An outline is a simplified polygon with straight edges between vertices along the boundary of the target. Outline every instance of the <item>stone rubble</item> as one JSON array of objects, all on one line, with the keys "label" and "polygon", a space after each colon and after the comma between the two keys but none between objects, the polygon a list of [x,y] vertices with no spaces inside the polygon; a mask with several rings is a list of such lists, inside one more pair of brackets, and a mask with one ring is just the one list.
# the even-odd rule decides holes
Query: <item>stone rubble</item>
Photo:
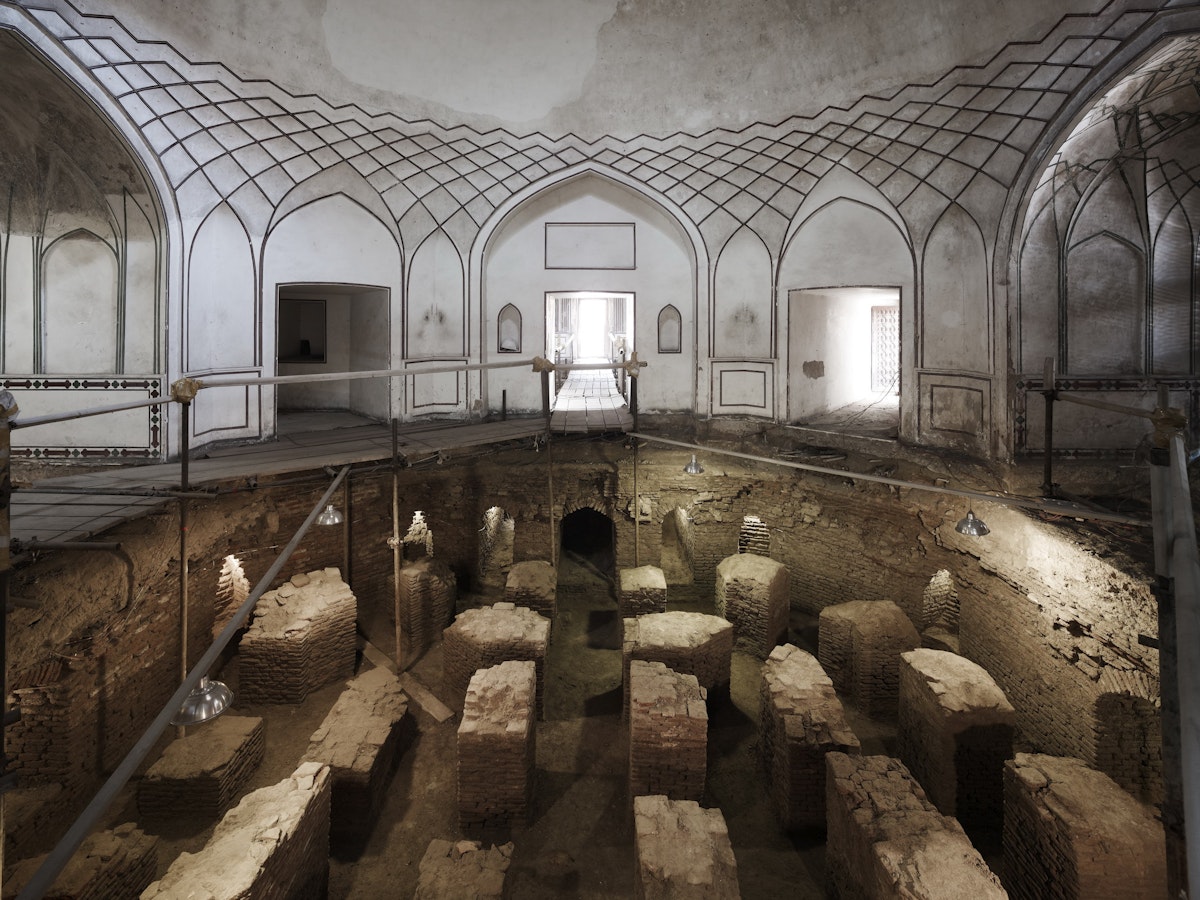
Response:
[{"label": "stone rubble", "polygon": [[824,830],[826,823],[825,794],[826,765],[824,757],[827,752],[860,753],[860,742],[846,721],[843,708],[830,680],[814,656],[790,644],[775,647],[763,668],[760,692],[759,752],[767,782],[767,788],[777,819],[785,829],[811,828]]},{"label": "stone rubble", "polygon": [[505,588],[505,600],[519,606],[527,607],[545,615],[552,622],[556,614],[557,588],[557,570],[550,562],[542,560],[529,560],[514,563],[509,572]]},{"label": "stone rubble", "polygon": [[855,756],[834,752],[827,754],[827,825],[826,868],[829,897],[844,900],[897,900],[904,897],[925,900],[1000,900],[1009,896],[973,846],[955,819],[939,814],[900,760],[883,756]]},{"label": "stone rubble", "polygon": [[640,900],[737,900],[740,896],[736,863],[724,817],[719,809],[703,809],[697,802],[672,800],[662,795],[634,797],[634,838],[638,872],[636,897]]},{"label": "stone rubble", "polygon": [[327,764],[330,769],[331,795],[330,829],[332,842],[365,842],[386,798],[386,786],[397,761],[411,739],[415,727],[408,713],[408,699],[395,675],[382,667],[366,671],[350,680],[320,726],[312,735],[304,760]]},{"label": "stone rubble", "polygon": [[534,662],[510,661],[476,672],[467,689],[463,715],[457,734],[457,774],[459,827],[465,834],[488,836],[526,825],[530,819],[535,781],[536,719],[536,676]]},{"label": "stone rubble", "polygon": [[356,651],[356,598],[335,567],[293,576],[290,582],[262,595],[256,604],[250,625],[239,644],[239,668],[240,692],[249,702],[280,703],[299,703],[321,686],[352,677]]},{"label": "stone rubble", "polygon": [[[144,833],[132,823],[125,823],[112,830],[93,833],[84,840],[44,897],[44,900],[127,900],[138,895],[153,882],[157,872],[158,838]],[[49,855],[43,855],[18,862],[5,876],[2,897],[6,900],[16,897]]]},{"label": "stone rubble", "polygon": [[705,692],[694,675],[677,673],[660,662],[633,660],[630,664],[629,761],[629,797],[662,794],[674,800],[703,800],[707,771],[707,740],[708,718]]},{"label": "stone rubble", "polygon": [[1005,764],[1003,845],[1006,883],[1013,896],[1028,900],[1120,900],[1168,897],[1164,832],[1153,808],[1136,800],[1107,776],[1075,758],[1019,753]]},{"label": "stone rubble", "polygon": [[549,619],[533,610],[502,601],[491,606],[467,610],[459,614],[452,625],[443,631],[443,677],[445,691],[457,703],[461,703],[466,694],[469,683],[477,671],[511,660],[528,660],[534,662],[536,674],[536,706],[540,718],[542,707],[545,657],[550,638],[551,624]]},{"label": "stone rubble", "polygon": [[720,617],[694,612],[672,611],[644,615],[624,619],[623,662],[623,714],[628,719],[630,692],[629,672],[631,660],[660,661],[676,672],[695,675],[700,686],[706,690],[710,699],[716,696],[728,696],[730,680],[734,630],[732,625]]},{"label": "stone rubble", "polygon": [[859,711],[869,716],[894,722],[898,711],[900,654],[921,647],[920,636],[905,613],[893,601],[852,601],[823,608],[819,616],[818,659],[840,694],[848,695]]},{"label": "stone rubble", "polygon": [[618,614],[619,618],[629,618],[651,613],[660,613],[666,610],[667,588],[665,576],[661,568],[647,565],[634,568],[622,568],[619,573]]},{"label": "stone rubble", "polygon": [[141,893],[142,900],[321,900],[326,896],[328,880],[330,791],[328,766],[304,761],[288,779],[250,793],[219,822],[205,847],[197,853],[181,853],[161,879]]},{"label": "stone rubble", "polygon": [[214,820],[223,814],[239,795],[264,758],[265,748],[265,732],[262,718],[225,715],[210,722],[188,729],[185,737],[169,744],[160,757],[146,772],[138,784],[137,801],[139,814],[148,821],[161,822],[186,814]]},{"label": "stone rubble", "polygon": [[1016,711],[985,669],[973,662],[952,653],[930,649],[918,649],[901,654],[897,739],[898,755],[925,790],[930,800],[943,814],[956,816],[968,833],[1000,833],[1003,810],[1003,772],[1005,761],[1011,758]]},{"label": "stone rubble", "polygon": [[788,576],[787,568],[777,561],[751,553],[742,553],[724,558],[716,568],[716,612],[733,623],[736,643],[765,659],[776,645],[786,637],[790,608]]},{"label": "stone rubble", "polygon": [[505,878],[514,848],[512,842],[492,846],[485,851],[480,842],[434,839],[427,848],[419,864],[419,881],[412,900],[502,900],[505,896]]}]

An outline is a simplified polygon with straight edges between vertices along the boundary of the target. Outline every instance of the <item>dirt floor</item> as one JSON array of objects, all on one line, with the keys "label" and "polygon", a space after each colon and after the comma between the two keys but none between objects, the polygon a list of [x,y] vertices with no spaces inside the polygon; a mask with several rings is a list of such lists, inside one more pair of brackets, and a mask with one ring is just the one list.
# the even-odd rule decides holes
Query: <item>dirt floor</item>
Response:
[{"label": "dirt floor", "polygon": [[[532,824],[510,835],[515,845],[509,877],[510,896],[527,900],[543,898],[627,898],[634,895],[635,868],[627,781],[628,745],[621,714],[621,635],[609,561],[567,551],[559,561],[558,617],[546,661],[544,721],[538,723],[535,809]],[[822,834],[787,834],[779,830],[768,803],[756,752],[761,660],[735,651],[729,699],[711,703],[706,806],[721,808],[729,829],[743,898],[824,898],[824,850]],[[419,860],[432,838],[459,840],[455,806],[455,758],[457,715],[441,724],[414,703],[409,706],[418,726],[416,736],[400,760],[378,820],[365,847],[337,852],[331,859],[328,896],[334,900],[373,900],[384,897],[411,897],[416,887]],[[335,683],[296,706],[269,706],[237,701],[234,714],[264,717],[267,730],[267,755],[249,788],[276,783],[291,773],[342,687]],[[211,832],[211,823],[182,819],[168,826],[157,826],[163,871],[179,852],[200,850]],[[892,753],[893,729],[865,719],[846,709],[866,753]],[[411,672],[436,696],[453,705],[442,689],[442,658],[439,644],[414,665]],[[788,640],[815,653],[815,621],[796,618]],[[111,822],[137,820],[131,788]],[[236,688],[236,657],[220,675]],[[669,608],[713,612],[690,604],[669,603]]]}]

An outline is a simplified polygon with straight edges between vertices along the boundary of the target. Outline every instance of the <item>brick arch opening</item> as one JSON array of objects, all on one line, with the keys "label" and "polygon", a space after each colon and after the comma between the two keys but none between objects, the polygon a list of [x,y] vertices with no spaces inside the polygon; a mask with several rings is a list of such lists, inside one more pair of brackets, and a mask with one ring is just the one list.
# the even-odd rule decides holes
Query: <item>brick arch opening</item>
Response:
[{"label": "brick arch opening", "polygon": [[610,517],[590,506],[581,506],[563,517],[559,528],[561,556],[570,556],[573,560],[597,571],[608,579],[612,580],[615,570],[615,525]]}]

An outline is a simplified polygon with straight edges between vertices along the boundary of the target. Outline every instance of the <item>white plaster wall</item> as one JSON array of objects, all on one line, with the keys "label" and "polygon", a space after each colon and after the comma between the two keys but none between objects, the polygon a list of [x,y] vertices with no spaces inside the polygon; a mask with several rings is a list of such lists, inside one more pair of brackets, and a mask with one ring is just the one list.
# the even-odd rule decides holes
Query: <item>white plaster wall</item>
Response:
[{"label": "white plaster wall", "polygon": [[255,288],[255,272],[248,233],[231,208],[223,203],[207,217],[194,238],[188,263],[188,288],[186,346],[183,365],[186,371],[193,372],[252,367],[257,364],[258,338],[258,307]]},{"label": "white plaster wall", "polygon": [[44,284],[45,370],[54,373],[113,373],[116,367],[116,356],[118,285],[118,263],[112,248],[93,235],[82,233],[65,237],[51,245],[44,258]]},{"label": "white plaster wall", "polygon": [[643,0],[637,3],[597,0],[408,0],[402,4],[371,0],[210,0],[201,4],[164,4],[159,0],[79,0],[82,10],[116,18],[141,37],[168,41],[190,59],[220,59],[242,76],[271,78],[296,91],[397,111],[409,118],[430,117],[446,123],[462,122],[486,129],[500,124],[557,133],[637,135],[716,126],[737,128],[755,121],[777,121],[791,114],[813,114],[828,104],[844,105],[866,93],[888,94],[908,82],[931,83],[953,65],[983,63],[1008,41],[1035,39],[1065,15],[1100,10],[1104,0],[1010,0],[1002,4],[973,0],[901,0],[885,6],[863,0],[811,3],[782,0],[742,3],[719,0]]},{"label": "white plaster wall", "polygon": [[406,305],[407,319],[405,359],[463,356],[467,342],[465,306],[465,282],[463,262],[456,249],[444,232],[438,231],[429,237],[412,256]]},{"label": "white plaster wall", "polygon": [[5,302],[4,321],[5,345],[4,372],[32,372],[35,339],[34,318],[36,298],[34,286],[35,260],[34,238],[30,235],[15,234],[5,237],[4,273]]},{"label": "white plaster wall", "polygon": [[987,258],[982,233],[965,211],[956,205],[950,207],[938,222],[927,241],[924,249],[922,320],[921,333],[924,368],[949,369],[971,372],[989,372],[992,367],[989,336],[991,320],[989,298]]},{"label": "white plaster wall", "polygon": [[775,308],[771,287],[771,261],[769,252],[761,239],[747,229],[742,229],[728,242],[717,260],[713,304],[713,355],[719,358],[737,357],[766,358],[773,356],[772,339]]},{"label": "white plaster wall", "polygon": [[[376,371],[390,369],[390,298],[386,290],[372,290],[354,294],[349,298],[349,344],[353,351],[349,364],[352,371]],[[371,418],[383,420],[391,418],[390,398],[392,391],[391,378],[355,379],[349,383],[349,408]]]},{"label": "white plaster wall", "polygon": [[[548,190],[527,202],[500,227],[485,255],[482,334],[487,360],[503,360],[494,347],[499,311],[509,302],[520,310],[523,322],[522,356],[548,355],[545,334],[545,293],[580,290],[635,294],[635,351],[648,364],[639,383],[639,404],[643,410],[692,410],[695,403],[694,353],[695,285],[694,262],[682,230],[650,202],[598,176],[586,176]],[[546,222],[635,223],[637,269],[545,269],[545,226]],[[524,368],[492,371],[488,375],[488,405],[498,411],[503,390],[507,390],[509,410],[536,410],[541,408],[540,379]],[[657,318],[659,310],[669,302],[683,315],[683,342],[680,354],[657,353]]]},{"label": "white plaster wall", "polygon": [[124,331],[124,371],[128,373],[150,374],[159,371],[159,361],[161,357],[162,319],[159,303],[161,277],[159,235],[141,208],[127,196],[124,202],[126,227],[124,254],[125,270],[124,288],[125,300]]}]

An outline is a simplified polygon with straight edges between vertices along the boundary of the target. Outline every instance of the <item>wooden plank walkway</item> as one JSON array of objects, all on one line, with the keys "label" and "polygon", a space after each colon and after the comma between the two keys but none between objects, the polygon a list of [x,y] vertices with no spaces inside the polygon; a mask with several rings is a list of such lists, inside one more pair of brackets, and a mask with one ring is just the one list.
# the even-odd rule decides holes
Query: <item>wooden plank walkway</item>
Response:
[{"label": "wooden plank walkway", "polygon": [[[39,479],[14,491],[10,511],[11,536],[18,541],[82,541],[126,520],[139,517],[175,501],[166,496],[134,496],[117,492],[144,492],[179,490],[181,469],[177,462],[159,464],[100,468],[81,474]],[[391,425],[372,423],[349,413],[301,413],[299,432],[294,423],[274,441],[216,448],[189,463],[189,484],[195,488],[281,474],[385,460],[391,457]],[[403,426],[398,433],[398,449],[402,456],[414,461],[473,447],[521,440],[545,433],[544,418],[538,417],[479,424],[445,423]]]},{"label": "wooden plank walkway", "polygon": [[611,369],[570,371],[556,398],[551,417],[551,431],[555,433],[596,433],[629,430],[632,426],[632,416],[618,388]]}]

